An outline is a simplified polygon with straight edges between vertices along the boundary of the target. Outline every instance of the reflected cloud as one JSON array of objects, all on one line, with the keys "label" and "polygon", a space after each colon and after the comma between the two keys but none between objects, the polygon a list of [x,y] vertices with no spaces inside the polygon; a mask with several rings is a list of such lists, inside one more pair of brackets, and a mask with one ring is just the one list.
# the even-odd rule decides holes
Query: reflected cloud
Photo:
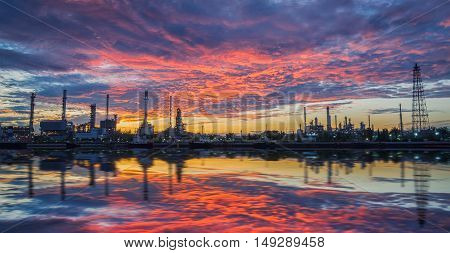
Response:
[{"label": "reflected cloud", "polygon": [[[298,154],[261,150],[188,150],[176,149],[153,154],[147,151],[130,150],[91,151],[83,150],[50,152],[40,151],[2,151],[0,156],[2,168],[0,186],[0,200],[6,204],[1,207],[0,228],[9,232],[251,232],[441,232],[450,229],[448,180],[450,168],[447,161],[450,153],[443,151],[332,151],[302,152]],[[27,217],[27,222],[15,226],[16,222]],[[96,181],[100,181],[105,187],[96,188]],[[96,173],[103,173],[103,177],[96,178]],[[372,168],[372,175],[367,173],[367,168]],[[437,155],[443,159],[437,160],[433,157]]]}]

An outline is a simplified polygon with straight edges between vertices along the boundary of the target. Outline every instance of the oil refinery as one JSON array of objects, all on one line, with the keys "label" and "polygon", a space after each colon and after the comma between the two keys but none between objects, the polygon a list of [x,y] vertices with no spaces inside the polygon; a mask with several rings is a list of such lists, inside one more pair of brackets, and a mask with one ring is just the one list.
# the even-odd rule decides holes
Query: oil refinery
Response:
[{"label": "oil refinery", "polygon": [[118,129],[119,115],[115,114],[110,115],[110,95],[106,94],[105,105],[105,116],[96,126],[97,114],[97,105],[92,103],[89,107],[89,121],[79,124],[74,124],[67,113],[68,91],[63,89],[61,103],[61,119],[43,120],[39,122],[39,133],[34,128],[35,102],[37,95],[31,92],[30,101],[29,126],[0,126],[0,147],[5,148],[40,148],[101,147],[150,148],[174,144],[178,147],[221,147],[225,146],[234,147],[273,147],[276,143],[293,148],[312,147],[380,147],[380,145],[390,146],[413,147],[418,146],[436,147],[449,146],[449,133],[447,127],[439,128],[430,127],[419,65],[415,64],[413,71],[412,127],[407,130],[403,123],[403,113],[401,103],[398,109],[398,127],[390,129],[375,129],[369,114],[366,122],[353,122],[350,115],[339,116],[335,113],[333,118],[330,106],[326,106],[326,122],[322,125],[317,116],[311,117],[307,114],[308,110],[307,106],[303,107],[303,118],[297,131],[289,133],[267,129],[257,133],[236,134],[230,133],[224,135],[216,134],[194,133],[186,131],[186,126],[183,122],[182,110],[177,107],[175,117],[175,126],[172,125],[173,97],[169,96],[169,124],[164,130],[158,133],[150,122],[148,112],[149,94],[146,89],[143,94],[143,118],[135,134],[123,133]]}]

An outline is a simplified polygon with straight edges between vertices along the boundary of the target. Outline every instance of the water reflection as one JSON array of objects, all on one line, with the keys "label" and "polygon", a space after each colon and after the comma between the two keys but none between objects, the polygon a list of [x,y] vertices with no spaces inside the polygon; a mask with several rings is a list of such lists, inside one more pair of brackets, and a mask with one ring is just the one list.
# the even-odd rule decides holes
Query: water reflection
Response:
[{"label": "water reflection", "polygon": [[[152,231],[157,232],[209,232],[213,228],[218,232],[337,232],[341,231],[384,232],[442,232],[450,229],[450,182],[449,151],[336,151],[302,152],[298,153],[254,150],[162,150],[157,153],[137,150],[117,151],[59,151],[55,152],[7,151],[0,152],[0,201],[5,204],[0,207],[0,229],[11,232],[43,232],[49,230],[57,232],[97,231],[120,232]],[[23,218],[30,218],[30,226],[18,226],[8,231],[9,225]],[[104,185],[97,190],[96,184]],[[52,198],[59,195],[59,200]]]},{"label": "water reflection", "polygon": [[148,200],[148,171],[153,165],[153,157],[150,155],[144,154],[138,156],[138,162],[142,168],[143,170],[143,198],[144,200]]},{"label": "water reflection", "polygon": [[33,172],[32,161],[30,160],[28,164],[28,195],[30,198],[33,197],[34,193],[33,192]]},{"label": "water reflection", "polygon": [[72,161],[73,157],[71,153],[65,152],[53,152],[39,162],[39,169],[45,171],[57,171],[60,175],[60,190],[61,200],[65,200],[66,194],[65,183],[65,179],[66,171],[72,169]]},{"label": "water reflection", "polygon": [[419,224],[422,228],[426,222],[426,217],[428,201],[428,193],[430,173],[429,169],[423,164],[417,163],[413,163],[414,175],[414,179],[415,191],[417,207],[417,216]]}]

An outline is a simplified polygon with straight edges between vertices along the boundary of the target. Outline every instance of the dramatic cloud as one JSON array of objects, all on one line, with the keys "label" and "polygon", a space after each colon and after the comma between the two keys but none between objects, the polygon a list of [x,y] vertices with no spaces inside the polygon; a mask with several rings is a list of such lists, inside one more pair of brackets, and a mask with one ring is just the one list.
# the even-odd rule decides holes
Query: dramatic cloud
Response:
[{"label": "dramatic cloud", "polygon": [[[331,103],[347,99],[388,98],[408,98],[411,88],[411,68],[416,61],[421,65],[430,98],[450,98],[449,43],[449,18],[450,4],[446,1],[387,0],[373,1],[340,0],[336,1],[315,0],[309,1],[280,0],[182,1],[77,1],[48,0],[39,2],[21,1],[0,2],[0,69],[13,73],[1,78],[2,87],[9,87],[0,98],[3,105],[11,109],[10,99],[34,90],[49,103],[59,103],[56,97],[66,87],[74,97],[73,102],[80,106],[102,101],[105,93],[111,93],[113,100],[113,109],[128,122],[137,121],[138,96],[144,88],[150,90],[158,102],[152,107],[154,116],[165,116],[164,105],[169,95],[178,97],[178,105],[189,115],[215,115],[219,117],[235,117],[245,110],[255,110],[260,106],[274,109],[285,104],[326,102]],[[237,103],[251,97],[256,98],[257,104],[243,105]],[[273,94],[277,94],[278,103],[273,103]],[[13,87],[19,85],[23,88],[15,91]]]}]

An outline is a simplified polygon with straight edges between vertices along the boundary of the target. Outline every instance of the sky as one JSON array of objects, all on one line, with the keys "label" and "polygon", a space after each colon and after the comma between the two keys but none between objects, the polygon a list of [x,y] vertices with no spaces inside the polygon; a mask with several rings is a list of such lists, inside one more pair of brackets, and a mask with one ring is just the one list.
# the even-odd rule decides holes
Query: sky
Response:
[{"label": "sky", "polygon": [[28,120],[30,93],[37,92],[35,125],[44,119],[60,118],[62,90],[68,89],[68,119],[77,124],[88,122],[89,104],[97,103],[97,121],[104,118],[106,94],[111,96],[111,113],[118,114],[120,129],[135,130],[142,120],[143,90],[150,91],[150,121],[159,131],[169,125],[169,96],[173,97],[174,107],[182,110],[187,131],[199,131],[203,125],[205,132],[248,132],[268,129],[288,131],[295,130],[303,121],[303,107],[307,107],[307,122],[318,116],[320,122],[325,123],[325,108],[329,105],[333,119],[335,114],[340,122],[346,115],[356,124],[367,119],[369,113],[376,128],[398,127],[398,105],[402,104],[407,129],[411,123],[412,68],[417,62],[421,67],[431,126],[450,126],[450,15],[450,0],[417,1],[413,0],[334,0],[230,0],[226,1],[166,0],[157,1],[67,0],[17,1],[0,0],[0,124],[5,125],[26,125]]}]

